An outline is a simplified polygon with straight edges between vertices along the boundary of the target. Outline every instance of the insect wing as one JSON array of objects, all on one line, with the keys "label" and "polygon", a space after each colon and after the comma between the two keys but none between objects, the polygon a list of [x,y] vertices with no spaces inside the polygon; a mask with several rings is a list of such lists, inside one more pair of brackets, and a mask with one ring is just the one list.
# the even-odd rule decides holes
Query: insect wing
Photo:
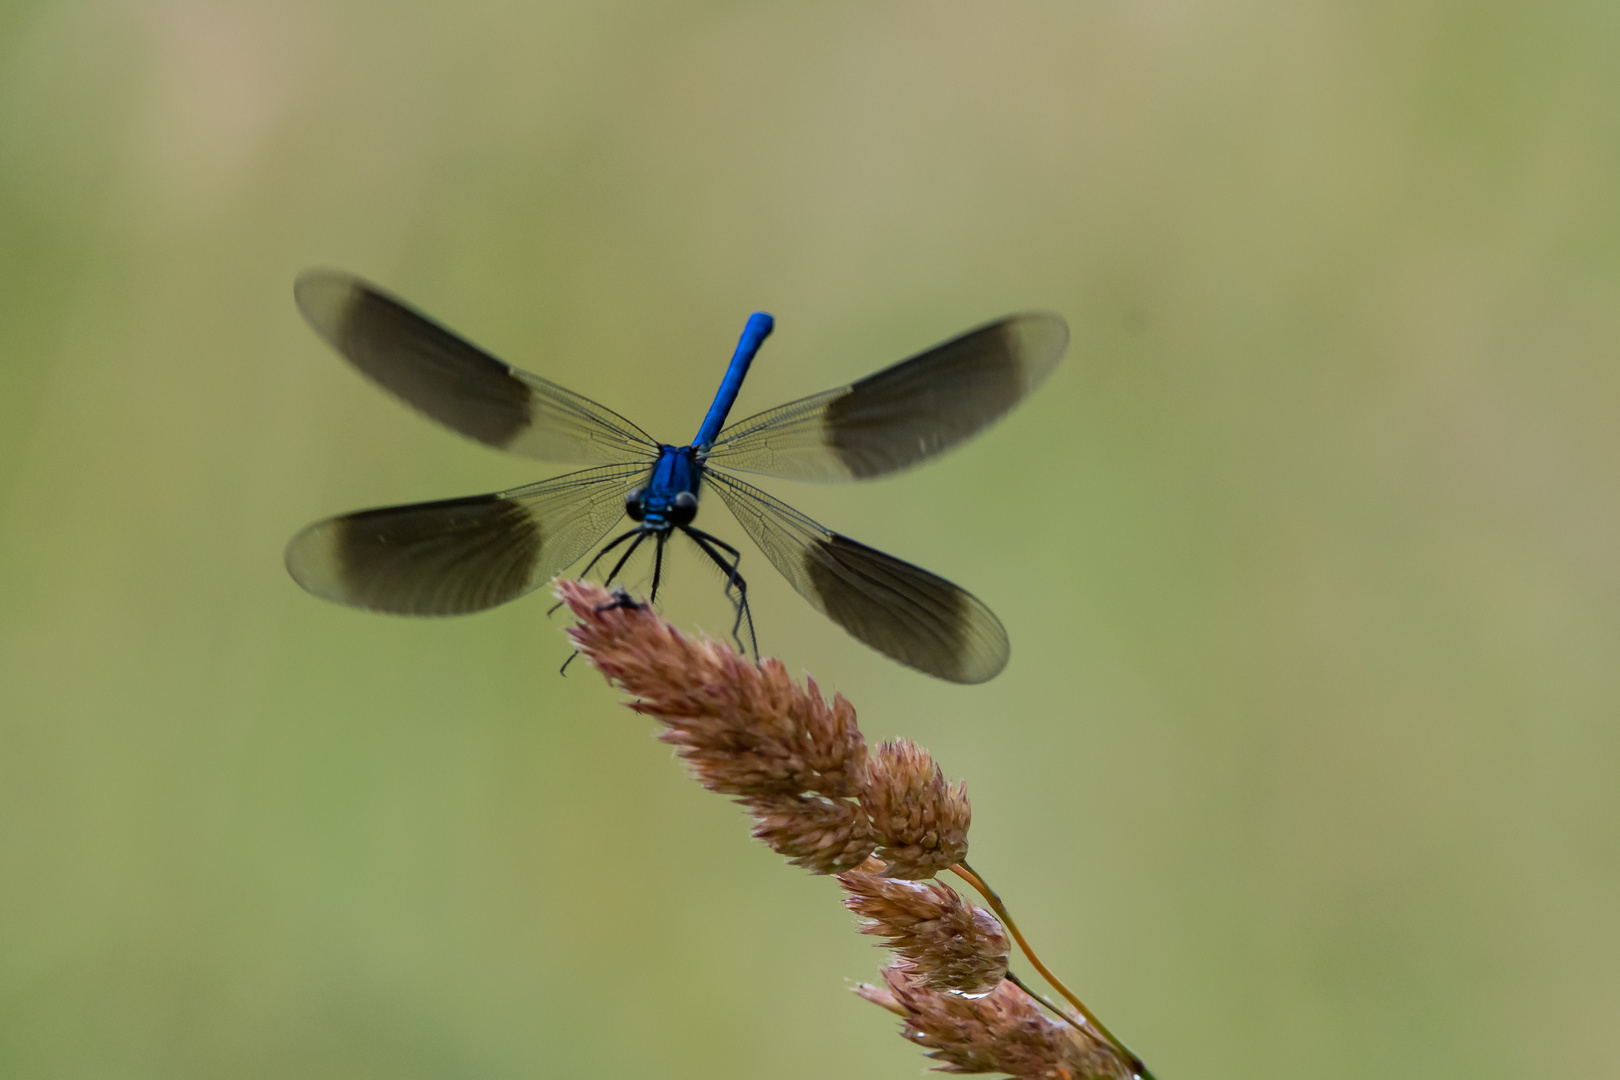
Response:
[{"label": "insect wing", "polygon": [[733,477],[711,470],[705,475],[757,545],[802,597],[857,639],[905,665],[948,681],[969,684],[987,681],[1004,669],[1010,650],[1006,631],[994,614],[976,597],[941,577],[828,530],[782,502]]},{"label": "insect wing", "polygon": [[618,466],[585,470],[506,492],[356,512],[316,522],[297,534],[288,545],[285,564],[296,582],[315,596],[356,607],[409,615],[451,615],[479,611],[510,601],[541,586],[588,551],[623,514],[625,493],[646,476],[646,468]]},{"label": "insect wing", "polygon": [[963,442],[999,418],[1047,377],[1065,351],[1069,331],[1060,316],[1031,312],[987,324],[846,386],[817,394],[741,420],[721,431],[707,459],[711,465],[799,480],[830,481],[871,478],[906,468]]},{"label": "insect wing", "polygon": [[612,411],[562,387],[499,360],[386,293],[356,277],[335,271],[311,270],[300,276],[295,285],[295,301],[311,326],[362,373],[411,406],[460,433],[491,446],[546,461],[618,463],[656,455],[659,445],[637,426]]}]

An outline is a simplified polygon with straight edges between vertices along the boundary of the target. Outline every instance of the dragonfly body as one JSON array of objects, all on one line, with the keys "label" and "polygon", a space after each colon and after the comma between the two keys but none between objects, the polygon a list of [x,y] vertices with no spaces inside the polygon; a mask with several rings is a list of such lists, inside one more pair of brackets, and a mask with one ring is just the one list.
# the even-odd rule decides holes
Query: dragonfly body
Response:
[{"label": "dragonfly body", "polygon": [[[703,468],[697,446],[681,447],[664,444],[644,486],[631,489],[625,496],[625,514],[636,523],[635,527],[606,544],[585,568],[585,575],[607,554],[629,541],[606,577],[611,582],[642,543],[649,538],[655,542],[654,573],[650,598],[655,598],[661,580],[665,545],[675,530],[683,531],[726,574],[728,595],[737,594],[737,622],[733,629],[734,636],[748,615],[742,580],[737,572],[738,552],[722,541],[691,526],[697,514]],[[716,549],[732,555],[729,562]]]},{"label": "dragonfly body", "polygon": [[703,460],[735,402],[752,361],[774,326],[774,319],[764,312],[751,315],[709,410],[689,447],[662,444],[645,485],[631,490],[625,497],[625,513],[638,525],[602,548],[586,568],[587,574],[603,556],[628,541],[627,545],[607,577],[611,582],[643,541],[650,538],[656,543],[651,597],[655,598],[661,579],[665,544],[676,529],[685,532],[726,575],[728,594],[737,597],[737,619],[733,634],[747,621],[751,640],[754,634],[746,602],[746,586],[736,567],[741,558],[737,550],[716,537],[691,527],[696,515],[704,469]]},{"label": "dragonfly body", "polygon": [[422,413],[485,444],[540,459],[594,463],[595,467],[506,492],[352,513],[316,522],[294,537],[287,550],[288,571],[308,592],[353,606],[406,614],[456,614],[486,609],[532,591],[593,549],[625,515],[634,526],[602,545],[583,572],[617,552],[606,578],[611,583],[641,544],[654,543],[653,598],[660,584],[665,545],[679,531],[722,570],[738,616],[732,634],[753,626],[738,548],[693,525],[706,484],[720,496],[767,557],[803,597],[855,637],[906,665],[953,682],[982,682],[1000,671],[1009,656],[1005,629],[981,601],[944,579],[835,533],[732,475],[734,469],[805,480],[865,479],[906,468],[964,440],[998,417],[1041,381],[1061,357],[1068,335],[1060,318],[1038,314],[1015,316],[985,325],[857,382],[725,425],[751,364],[775,324],[764,312],[750,316],[712,404],[689,446],[659,443],[620,415],[544,379],[505,364],[364,281],[330,270],[301,275],[294,292],[306,319],[357,369]]},{"label": "dragonfly body", "polygon": [[626,500],[627,513],[649,530],[666,531],[670,528],[690,521],[694,513],[702,476],[702,468],[696,447],[678,447],[666,444],[661,447],[645,487],[633,490]]}]

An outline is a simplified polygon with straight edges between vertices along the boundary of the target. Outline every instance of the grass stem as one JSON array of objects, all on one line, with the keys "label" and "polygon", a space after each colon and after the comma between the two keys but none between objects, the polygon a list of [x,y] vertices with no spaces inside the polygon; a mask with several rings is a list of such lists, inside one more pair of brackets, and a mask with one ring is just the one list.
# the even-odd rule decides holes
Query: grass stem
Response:
[{"label": "grass stem", "polygon": [[[1144,1063],[1095,1016],[1074,993],[1065,986],[1036,955],[1010,915],[1000,898],[978,873],[964,861],[950,867],[951,871],[971,885],[989,904],[1030,963],[1048,984],[1070,1003],[1091,1027],[1129,1061],[1133,1070],[1141,1080],[1157,1080]],[[1051,1007],[1041,996],[1032,994],[1037,999]],[[1029,992],[1022,984],[1015,981],[1015,985]]]}]

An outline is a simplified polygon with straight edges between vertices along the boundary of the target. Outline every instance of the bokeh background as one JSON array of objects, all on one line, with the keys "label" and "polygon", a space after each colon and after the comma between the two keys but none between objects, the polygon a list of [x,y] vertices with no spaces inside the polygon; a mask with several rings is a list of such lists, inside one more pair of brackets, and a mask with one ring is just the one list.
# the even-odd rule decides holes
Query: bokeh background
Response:
[{"label": "bokeh background", "polygon": [[[743,393],[740,414],[848,380],[1008,310],[1052,308],[1070,319],[1073,345],[1053,380],[991,434],[916,472],[867,486],[766,485],[831,526],[965,583],[1002,615],[1015,644],[1007,672],[978,689],[932,683],[850,641],[786,589],[715,502],[704,521],[748,551],[764,648],[854,699],[868,735],[919,739],[975,797],[974,856],[1057,967],[1165,1079],[1598,1076],[1620,1073],[1620,490],[1620,6],[1599,0],[665,3],[17,0],[0,7],[0,1075],[22,1078],[885,1077],[918,1075],[925,1063],[887,1016],[845,992],[879,963],[826,880],[804,876],[749,840],[738,809],[698,789],[587,667],[557,677],[567,647],[540,597],[461,621],[415,622],[346,611],[303,595],[282,572],[282,544],[310,519],[359,507],[497,490],[564,470],[495,454],[429,425],[352,374],[299,320],[289,288],[301,268],[330,264],[372,277],[506,358],[609,404],[665,439],[690,438],[748,311],[770,309],[779,323]],[[716,578],[686,558],[664,610],[686,626],[724,629]]]}]

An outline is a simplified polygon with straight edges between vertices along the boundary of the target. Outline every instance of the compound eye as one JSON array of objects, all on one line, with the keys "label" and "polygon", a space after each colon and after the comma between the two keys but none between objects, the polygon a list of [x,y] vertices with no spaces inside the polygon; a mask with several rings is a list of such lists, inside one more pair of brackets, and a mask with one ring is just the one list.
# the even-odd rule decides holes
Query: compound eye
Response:
[{"label": "compound eye", "polygon": [[645,488],[637,487],[628,492],[625,497],[625,513],[634,521],[641,522],[645,515],[644,507],[642,502],[645,492]]},{"label": "compound eye", "polygon": [[672,502],[671,520],[677,524],[686,524],[694,519],[698,505],[698,500],[695,494],[689,491],[682,491],[675,496]]}]

